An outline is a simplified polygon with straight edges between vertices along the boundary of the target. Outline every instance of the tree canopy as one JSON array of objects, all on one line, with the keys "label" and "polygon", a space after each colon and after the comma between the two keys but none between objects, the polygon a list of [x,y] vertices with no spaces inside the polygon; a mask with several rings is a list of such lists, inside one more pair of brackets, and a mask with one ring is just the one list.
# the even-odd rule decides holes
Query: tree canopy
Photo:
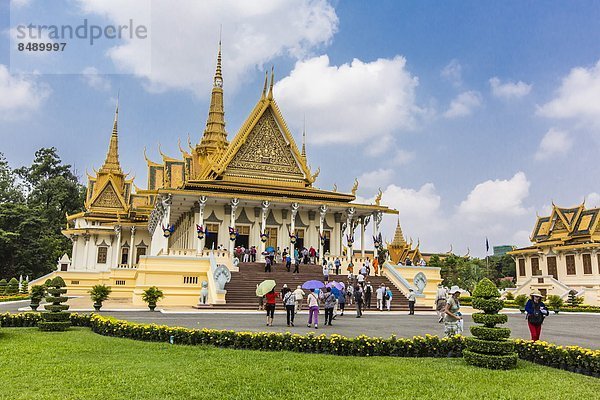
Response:
[{"label": "tree canopy", "polygon": [[71,242],[60,233],[66,224],[66,215],[82,211],[86,187],[81,185],[70,165],[63,163],[55,148],[42,148],[36,152],[32,165],[12,170],[0,152],[0,277],[12,277],[20,275],[28,275],[33,278],[49,273],[55,268],[57,260],[62,254],[71,252]]}]

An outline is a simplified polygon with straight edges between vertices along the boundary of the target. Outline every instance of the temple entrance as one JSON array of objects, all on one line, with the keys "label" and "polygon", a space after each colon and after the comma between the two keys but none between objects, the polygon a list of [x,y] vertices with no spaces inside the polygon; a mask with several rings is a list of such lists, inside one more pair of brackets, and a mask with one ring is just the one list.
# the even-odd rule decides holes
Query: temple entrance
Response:
[{"label": "temple entrance", "polygon": [[206,225],[205,244],[204,247],[207,249],[217,249],[218,245],[218,238],[219,224],[209,224],[211,223],[207,224]]},{"label": "temple entrance", "polygon": [[276,228],[266,227],[266,231],[268,235],[268,238],[266,243],[265,244],[265,248],[272,247],[276,250],[278,245],[277,240],[278,229]]},{"label": "temple entrance", "polygon": [[299,250],[300,251],[303,249],[304,245],[304,239],[305,229],[296,229],[295,232],[296,238],[295,248]]},{"label": "temple entrance", "polygon": [[236,239],[235,244],[236,247],[241,246],[245,248],[249,248],[250,226],[235,226],[238,231],[238,235]]},{"label": "temple entrance", "polygon": [[329,230],[325,230],[323,231],[325,238],[325,239],[323,247],[323,254],[330,252],[331,233],[331,231]]}]

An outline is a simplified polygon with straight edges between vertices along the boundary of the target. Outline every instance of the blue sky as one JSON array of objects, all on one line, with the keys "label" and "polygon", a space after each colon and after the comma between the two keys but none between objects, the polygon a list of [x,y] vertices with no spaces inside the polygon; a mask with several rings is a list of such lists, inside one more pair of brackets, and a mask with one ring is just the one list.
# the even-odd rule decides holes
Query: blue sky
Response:
[{"label": "blue sky", "polygon": [[[486,235],[492,245],[507,244],[526,245],[537,213],[547,213],[552,201],[560,205],[600,205],[600,196],[594,178],[600,171],[597,156],[600,143],[600,51],[598,47],[600,7],[598,2],[358,1],[291,0],[254,2],[124,1],[79,0],[48,2],[37,0],[0,1],[0,148],[13,166],[29,163],[36,148],[55,145],[66,162],[73,164],[81,176],[102,164],[111,127],[116,96],[120,91],[120,145],[122,166],[136,176],[136,184],[144,188],[146,179],[143,149],[147,145],[149,157],[158,160],[158,142],[166,154],[178,156],[177,140],[198,142],[205,125],[220,28],[222,24],[225,104],[228,134],[233,137],[259,97],[265,70],[275,65],[275,95],[289,126],[299,141],[305,115],[311,168],[322,167],[317,186],[349,191],[356,176],[360,178],[360,200],[371,201],[380,186],[384,192],[383,202],[399,210],[404,233],[420,243],[424,251],[447,251],[451,244],[456,252],[484,256]],[[91,47],[80,40],[68,42],[67,51],[55,56],[14,54],[15,41],[10,41],[10,29],[19,22],[77,24],[85,18],[99,24],[115,24],[132,19],[150,27],[147,41],[100,41]],[[388,237],[393,234],[394,219],[385,220]]]}]

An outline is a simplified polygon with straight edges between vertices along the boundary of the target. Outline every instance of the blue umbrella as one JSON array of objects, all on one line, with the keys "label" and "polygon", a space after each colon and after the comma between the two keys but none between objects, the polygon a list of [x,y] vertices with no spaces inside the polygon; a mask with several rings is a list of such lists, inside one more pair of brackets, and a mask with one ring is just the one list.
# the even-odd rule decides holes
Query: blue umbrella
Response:
[{"label": "blue umbrella", "polygon": [[324,287],[325,286],[323,282],[316,280],[310,280],[301,285],[303,289],[306,289],[308,290],[313,289],[319,289]]},{"label": "blue umbrella", "polygon": [[272,252],[274,252],[275,248],[274,250],[274,247],[270,246],[266,248],[265,251],[269,253]]},{"label": "blue umbrella", "polygon": [[340,290],[344,289],[345,285],[341,282],[334,281],[327,284],[326,287],[335,288],[339,290]]},{"label": "blue umbrella", "polygon": [[332,287],[331,290],[332,294],[333,293],[337,300],[338,297],[339,298],[341,291],[336,287]]}]

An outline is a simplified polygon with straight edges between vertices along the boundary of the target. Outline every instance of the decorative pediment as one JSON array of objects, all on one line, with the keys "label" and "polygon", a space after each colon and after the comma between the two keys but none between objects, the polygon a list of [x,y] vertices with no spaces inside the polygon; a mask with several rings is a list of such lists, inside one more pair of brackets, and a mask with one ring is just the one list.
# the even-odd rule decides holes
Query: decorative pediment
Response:
[{"label": "decorative pediment", "polygon": [[122,195],[116,187],[115,183],[111,177],[106,181],[104,186],[101,190],[97,191],[95,196],[90,199],[89,206],[90,209],[96,208],[111,209],[127,209],[126,203]]},{"label": "decorative pediment", "polygon": [[254,222],[249,219],[245,210],[243,207],[241,211],[236,218],[236,223],[248,224],[252,224]]}]

